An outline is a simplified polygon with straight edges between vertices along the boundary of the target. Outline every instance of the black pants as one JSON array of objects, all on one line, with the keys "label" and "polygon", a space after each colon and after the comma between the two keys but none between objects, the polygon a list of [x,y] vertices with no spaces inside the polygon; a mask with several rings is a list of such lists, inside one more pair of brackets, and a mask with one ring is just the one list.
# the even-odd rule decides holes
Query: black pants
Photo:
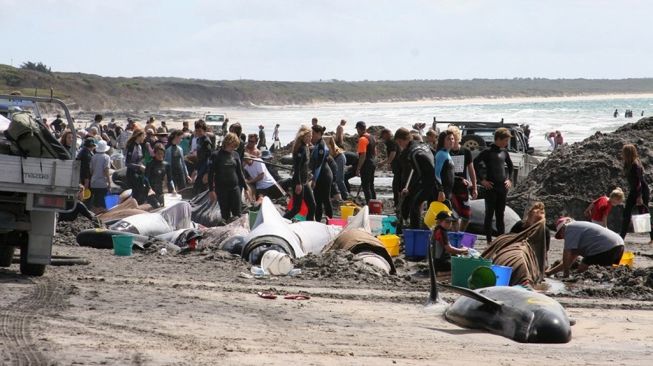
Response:
[{"label": "black pants", "polygon": [[97,208],[106,208],[105,200],[105,196],[106,196],[108,192],[108,188],[91,188],[92,196],[92,207]]},{"label": "black pants", "polygon": [[129,186],[132,190],[132,197],[136,200],[139,205],[145,203],[149,190],[149,185],[145,181],[144,177],[141,173],[137,173],[133,171],[128,170],[127,175],[127,181]]},{"label": "black pants", "polygon": [[485,207],[484,230],[486,234],[486,238],[489,243],[491,240],[493,231],[492,228],[492,219],[495,217],[497,231],[500,236],[505,232],[504,216],[507,194],[507,190],[490,189],[486,191],[485,202]]},{"label": "black pants", "polygon": [[360,175],[361,181],[361,188],[363,191],[365,198],[366,203],[371,199],[376,199],[376,195],[374,187],[374,175],[376,166],[374,162],[368,159],[363,165],[361,169]]},{"label": "black pants", "polygon": [[316,204],[315,217],[315,221],[321,222],[323,211],[328,218],[333,218],[333,208],[331,202],[331,186],[333,182],[333,175],[330,169],[324,166],[317,181],[315,187],[314,195]]},{"label": "black pants", "polygon": [[393,172],[392,186],[393,198],[393,204],[395,208],[395,210],[399,209],[399,194],[401,190],[401,178],[399,173]]},{"label": "black pants", "polygon": [[81,215],[92,221],[95,219],[95,215],[88,210],[87,206],[83,203],[78,201],[74,208],[71,212],[63,213],[59,213],[58,220],[63,221],[73,221],[80,215]]},{"label": "black pants", "polygon": [[[631,221],[632,212],[636,205],[636,199],[635,195],[631,193],[628,196],[625,203],[625,207],[623,213],[623,218],[620,235],[624,239],[628,231]],[[650,198],[650,193],[648,187],[643,187],[642,193],[642,197],[643,205],[638,207],[639,214],[648,213],[648,206]],[[653,239],[653,230],[650,234],[651,241]]]},{"label": "black pants", "polygon": [[349,167],[344,174],[344,183],[346,188],[350,195],[351,197],[352,189],[351,191],[351,186],[349,182],[349,180],[355,176],[355,172],[356,168],[354,167]]},{"label": "black pants", "polygon": [[435,195],[432,189],[425,189],[423,188],[415,193],[414,195],[409,194],[404,200],[402,211],[402,217],[410,216],[410,229],[419,229],[421,226],[421,208],[423,203],[425,202],[429,204],[435,200]]},{"label": "black pants", "polygon": [[316,204],[312,189],[309,184],[305,184],[302,186],[302,190],[299,195],[295,193],[295,184],[291,188],[293,196],[293,204],[290,210],[285,213],[284,218],[289,219],[293,218],[294,216],[298,214],[301,208],[302,201],[305,201],[308,208],[308,212],[306,218],[309,222],[314,220],[315,212],[315,208]]},{"label": "black pants", "polygon": [[241,190],[239,186],[234,187],[216,187],[217,200],[221,211],[221,215],[224,221],[229,221],[233,217],[239,217],[241,214]]},{"label": "black pants", "polygon": [[204,166],[200,165],[200,166],[197,170],[197,176],[193,186],[193,195],[197,195],[203,192],[207,189],[207,184],[204,183],[203,180],[204,175],[207,173],[207,169],[205,168],[205,164]]}]

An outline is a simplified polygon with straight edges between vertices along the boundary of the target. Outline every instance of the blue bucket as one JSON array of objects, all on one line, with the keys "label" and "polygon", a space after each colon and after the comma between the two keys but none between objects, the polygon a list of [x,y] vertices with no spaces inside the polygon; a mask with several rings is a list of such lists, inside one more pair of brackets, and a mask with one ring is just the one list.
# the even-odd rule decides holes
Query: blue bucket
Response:
[{"label": "blue bucket", "polygon": [[104,199],[106,208],[108,210],[114,207],[119,204],[120,196],[118,195],[106,195]]},{"label": "blue bucket", "polygon": [[496,276],[496,286],[509,286],[512,272],[512,267],[506,266],[496,265],[492,265],[491,267]]},{"label": "blue bucket", "polygon": [[114,255],[119,256],[132,256],[133,236],[129,235],[112,235],[112,239],[114,252]]},{"label": "blue bucket", "polygon": [[431,231],[427,230],[407,229],[403,231],[403,235],[405,247],[405,256],[408,257],[421,258],[426,257],[431,235]]}]

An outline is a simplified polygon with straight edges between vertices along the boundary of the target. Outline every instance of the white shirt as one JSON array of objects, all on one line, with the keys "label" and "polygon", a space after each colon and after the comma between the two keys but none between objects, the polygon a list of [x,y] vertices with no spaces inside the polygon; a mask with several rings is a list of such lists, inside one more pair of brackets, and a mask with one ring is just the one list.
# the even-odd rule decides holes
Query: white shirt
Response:
[{"label": "white shirt", "polygon": [[260,180],[256,182],[256,189],[266,189],[270,187],[276,183],[276,182],[267,169],[267,167],[262,163],[257,161],[253,161],[251,165],[243,164],[244,169],[252,179],[256,178],[259,174],[264,173],[264,177]]}]

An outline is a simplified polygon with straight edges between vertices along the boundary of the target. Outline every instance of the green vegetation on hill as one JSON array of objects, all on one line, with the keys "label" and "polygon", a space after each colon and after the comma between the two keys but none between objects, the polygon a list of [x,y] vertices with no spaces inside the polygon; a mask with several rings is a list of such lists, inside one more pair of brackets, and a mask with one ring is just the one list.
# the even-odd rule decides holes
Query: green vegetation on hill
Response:
[{"label": "green vegetation on hill", "polygon": [[91,74],[36,71],[28,68],[16,68],[6,65],[0,65],[0,94],[18,90],[27,95],[33,95],[36,88],[40,95],[49,95],[50,88],[54,89],[55,95],[61,97],[75,109],[86,110],[132,110],[200,106],[241,105],[281,105],[326,102],[362,102],[409,101],[431,99],[448,99],[478,97],[500,98],[505,97],[566,96],[637,93],[653,93],[653,78],[611,80],[605,79],[545,79],[537,78],[499,79],[446,80],[369,81],[349,82],[335,80],[315,82],[256,81],[252,80],[217,81],[193,79],[153,77],[104,77]]}]

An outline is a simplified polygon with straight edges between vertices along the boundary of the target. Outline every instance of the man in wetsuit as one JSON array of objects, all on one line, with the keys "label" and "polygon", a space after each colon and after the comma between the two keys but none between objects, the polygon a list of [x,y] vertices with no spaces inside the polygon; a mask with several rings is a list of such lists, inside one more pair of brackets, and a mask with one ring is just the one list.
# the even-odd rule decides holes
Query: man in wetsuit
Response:
[{"label": "man in wetsuit", "polygon": [[356,171],[356,176],[360,176],[361,180],[361,188],[364,194],[366,203],[371,199],[376,199],[376,194],[374,188],[374,175],[376,167],[375,154],[376,156],[376,142],[374,137],[366,131],[366,125],[364,121],[360,121],[356,123],[356,129],[359,136],[357,151],[359,155],[359,159]]},{"label": "man in wetsuit", "polygon": [[400,183],[399,161],[398,157],[399,151],[399,147],[393,138],[392,132],[388,129],[383,129],[380,136],[384,143],[386,148],[387,159],[378,165],[382,166],[385,165],[390,168],[393,174],[392,186],[393,198],[395,209],[398,209],[399,195],[401,190]]},{"label": "man in wetsuit", "polygon": [[492,241],[492,218],[496,215],[496,226],[499,236],[505,232],[504,217],[507,193],[512,186],[511,178],[513,171],[513,164],[506,149],[512,136],[507,128],[498,128],[494,134],[494,143],[487,149],[481,152],[474,160],[474,167],[476,172],[480,172],[479,168],[481,163],[485,165],[485,173],[479,177],[482,186],[486,189],[485,202],[485,214],[484,227],[488,244]]},{"label": "man in wetsuit", "polygon": [[[436,193],[440,191],[440,187],[435,178],[434,157],[427,145],[421,144],[413,139],[409,131],[405,128],[400,128],[395,132],[394,139],[401,151],[399,158],[399,168],[401,172],[401,178],[400,187],[402,188],[401,195],[404,199],[403,203],[400,208],[403,217],[410,216],[410,227],[414,229],[420,228],[421,208],[424,202],[430,203],[436,199]],[[407,181],[410,176],[410,182]]]}]

